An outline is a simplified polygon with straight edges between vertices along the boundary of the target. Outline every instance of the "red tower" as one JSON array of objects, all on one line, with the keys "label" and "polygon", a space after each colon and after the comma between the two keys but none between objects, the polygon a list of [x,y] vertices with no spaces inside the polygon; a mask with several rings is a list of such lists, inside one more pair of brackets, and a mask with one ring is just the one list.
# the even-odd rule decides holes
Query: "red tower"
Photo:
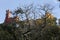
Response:
[{"label": "red tower", "polygon": [[8,23],[18,22],[19,21],[19,17],[18,16],[12,17],[11,16],[11,11],[10,10],[6,10],[6,12],[5,23],[10,24]]},{"label": "red tower", "polygon": [[6,14],[5,23],[9,23],[11,20],[10,15],[11,17],[11,11],[10,10],[6,10]]}]

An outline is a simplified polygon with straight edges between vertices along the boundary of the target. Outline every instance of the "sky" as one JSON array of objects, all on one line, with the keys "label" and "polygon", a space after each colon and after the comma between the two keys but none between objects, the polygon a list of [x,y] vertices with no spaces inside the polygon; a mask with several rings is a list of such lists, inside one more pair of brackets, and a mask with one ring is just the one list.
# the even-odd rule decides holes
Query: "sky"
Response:
[{"label": "sky", "polygon": [[60,16],[60,10],[59,6],[60,2],[59,2],[56,0],[0,0],[0,23],[3,23],[5,19],[6,13],[7,8],[8,9],[12,11],[16,9],[18,7],[20,7],[28,5],[33,3],[35,5],[39,5],[50,4],[54,6],[54,10],[52,11],[54,16],[58,18],[59,20]]}]

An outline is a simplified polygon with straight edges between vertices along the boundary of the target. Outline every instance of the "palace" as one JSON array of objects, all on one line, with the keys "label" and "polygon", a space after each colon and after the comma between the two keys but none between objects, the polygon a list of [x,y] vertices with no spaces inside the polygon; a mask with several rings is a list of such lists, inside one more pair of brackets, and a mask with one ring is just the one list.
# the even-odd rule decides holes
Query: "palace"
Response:
[{"label": "palace", "polygon": [[[6,15],[4,23],[10,24],[9,23],[19,22],[19,17],[17,16],[11,17],[11,13],[12,14],[10,10],[6,10]],[[48,12],[44,15],[48,18],[46,19],[50,19],[53,20],[54,18],[54,16],[50,13]],[[36,19],[37,25],[39,23],[40,24],[44,21],[41,19]]]}]

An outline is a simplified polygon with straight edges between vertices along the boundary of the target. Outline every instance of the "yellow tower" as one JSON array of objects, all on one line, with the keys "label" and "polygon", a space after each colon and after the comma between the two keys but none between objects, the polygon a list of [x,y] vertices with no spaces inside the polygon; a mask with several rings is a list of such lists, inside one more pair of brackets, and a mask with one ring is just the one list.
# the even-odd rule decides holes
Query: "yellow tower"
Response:
[{"label": "yellow tower", "polygon": [[51,13],[47,12],[46,12],[45,16],[47,17],[45,18],[53,19],[54,17]]}]

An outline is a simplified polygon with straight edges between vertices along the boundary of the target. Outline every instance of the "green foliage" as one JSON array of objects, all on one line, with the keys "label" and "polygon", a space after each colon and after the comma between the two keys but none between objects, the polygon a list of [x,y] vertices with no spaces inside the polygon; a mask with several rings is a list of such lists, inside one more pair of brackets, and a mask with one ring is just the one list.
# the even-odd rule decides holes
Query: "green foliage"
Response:
[{"label": "green foliage", "polygon": [[60,28],[56,26],[47,27],[49,26],[46,27],[42,30],[41,35],[43,40],[59,40],[60,38]]}]

